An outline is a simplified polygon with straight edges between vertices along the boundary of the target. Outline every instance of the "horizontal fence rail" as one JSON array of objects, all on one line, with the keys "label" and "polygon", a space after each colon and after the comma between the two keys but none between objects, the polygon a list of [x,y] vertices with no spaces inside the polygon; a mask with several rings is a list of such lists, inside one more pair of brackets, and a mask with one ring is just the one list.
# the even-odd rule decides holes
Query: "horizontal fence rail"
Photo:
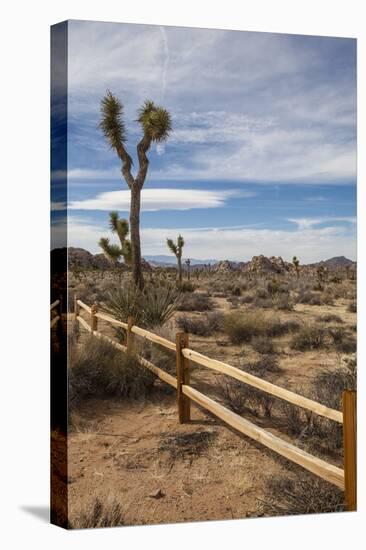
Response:
[{"label": "horizontal fence rail", "polygon": [[50,325],[52,329],[57,323],[60,319],[60,316],[58,316],[54,317],[51,321],[51,324]]},{"label": "horizontal fence rail", "polygon": [[308,470],[344,490],[344,474],[343,470],[307,453],[293,445],[285,441],[236,414],[190,386],[183,385],[183,393],[191,399],[240,432]]},{"label": "horizontal fence rail", "polygon": [[52,304],[51,302],[50,309],[51,311],[58,305],[60,304],[60,300],[59,299],[55,300]]},{"label": "horizontal fence rail", "polygon": [[183,356],[199,364],[225,374],[256,388],[264,391],[276,397],[283,399],[293,404],[309,410],[317,414],[340,423],[344,422],[342,412],[329,408],[319,403],[292,392],[246,372],[221,361],[211,359],[197,352],[190,349],[182,349]]},{"label": "horizontal fence rail", "polygon": [[[91,307],[75,298],[74,302],[75,306],[74,317],[86,330],[95,336],[109,342],[117,349],[128,354],[133,353],[140,364],[148,369],[165,382],[177,389],[178,410],[180,422],[187,422],[190,418],[190,401],[204,408],[238,431],[300,466],[345,491],[348,510],[356,510],[356,478],[355,474],[356,462],[356,445],[355,408],[343,406],[343,413],[266,381],[221,361],[211,359],[193,350],[188,347],[188,334],[177,333],[176,343],[173,342],[133,324],[133,319],[129,317],[127,324],[99,311],[95,305]],[[347,432],[344,439],[346,457],[344,470],[308,453],[231,411],[191,386],[189,380],[189,365],[190,361],[232,377],[244,383],[336,422],[347,425]],[[177,376],[172,376],[136,353],[133,338],[135,334],[147,340],[176,352]],[[97,330],[98,318],[126,329],[127,346],[122,345]],[[91,315],[91,326],[79,314],[79,306]],[[344,399],[348,396],[344,392]]]}]

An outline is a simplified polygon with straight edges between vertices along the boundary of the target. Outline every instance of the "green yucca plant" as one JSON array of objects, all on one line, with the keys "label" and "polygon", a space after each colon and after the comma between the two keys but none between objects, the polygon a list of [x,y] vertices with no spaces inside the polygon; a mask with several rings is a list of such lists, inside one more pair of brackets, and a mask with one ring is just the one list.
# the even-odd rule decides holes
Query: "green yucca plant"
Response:
[{"label": "green yucca plant", "polygon": [[143,134],[141,139],[137,145],[137,153],[139,168],[136,176],[132,176],[132,169],[133,161],[126,149],[125,144],[127,140],[124,118],[123,106],[119,99],[108,90],[101,101],[101,117],[99,126],[111,148],[115,150],[122,163],[122,174],[131,192],[130,215],[131,245],[131,259],[134,284],[142,289],[144,285],[142,266],[140,235],[140,213],[141,193],[147,174],[149,163],[147,154],[153,142],[160,143],[167,140],[172,130],[172,125],[170,113],[150,100],[145,101],[138,111],[137,121],[141,126]]},{"label": "green yucca plant", "polygon": [[128,317],[132,316],[135,324],[145,327],[153,327],[162,326],[172,317],[176,310],[179,302],[180,294],[174,285],[168,284],[157,284],[156,282],[146,284],[143,290],[141,290],[133,284],[118,288],[108,293],[106,297],[104,309],[110,314],[119,320],[126,322]]}]

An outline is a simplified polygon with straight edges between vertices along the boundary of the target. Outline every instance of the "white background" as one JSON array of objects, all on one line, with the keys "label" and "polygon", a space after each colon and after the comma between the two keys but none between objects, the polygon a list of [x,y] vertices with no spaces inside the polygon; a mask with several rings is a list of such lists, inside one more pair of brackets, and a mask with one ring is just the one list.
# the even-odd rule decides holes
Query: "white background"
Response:
[{"label": "white background", "polygon": [[359,513],[352,514],[249,520],[67,532],[48,524],[47,513],[49,486],[49,266],[49,25],[67,19],[88,19],[326,35],[358,37],[359,157],[358,188],[359,222],[359,305],[365,302],[365,263],[360,250],[365,243],[364,234],[365,186],[363,180],[365,169],[365,99],[366,37],[363,1],[313,0],[238,1],[230,0],[185,0],[181,2],[157,0],[141,0],[137,2],[81,0],[2,2],[1,33],[1,163],[1,297],[0,304],[1,336],[0,396],[1,415],[0,544],[5,548],[101,548],[138,548],[144,545],[150,548],[245,548],[318,549],[359,548],[365,536],[365,406],[365,381],[363,372],[365,365],[365,322],[363,312],[359,314],[359,465]]}]

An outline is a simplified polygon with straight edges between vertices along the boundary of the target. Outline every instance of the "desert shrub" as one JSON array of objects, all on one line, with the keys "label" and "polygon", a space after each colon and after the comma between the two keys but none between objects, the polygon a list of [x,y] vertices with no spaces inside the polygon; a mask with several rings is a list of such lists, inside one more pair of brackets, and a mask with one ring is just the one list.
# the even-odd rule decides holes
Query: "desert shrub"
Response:
[{"label": "desert shrub", "polygon": [[300,475],[293,479],[284,476],[272,477],[268,479],[265,489],[266,499],[262,504],[262,510],[265,515],[289,515],[319,513],[341,512],[345,510],[344,492],[333,485],[315,476],[302,471]]},{"label": "desert shrub", "polygon": [[194,292],[196,287],[195,287],[194,283],[193,285],[190,281],[183,281],[180,285],[179,287],[180,291],[184,293],[187,292]]},{"label": "desert shrub", "polygon": [[253,305],[255,308],[262,309],[271,309],[275,306],[274,305],[272,298],[268,297],[269,298],[262,298],[256,297],[253,303]]},{"label": "desert shrub", "polygon": [[102,502],[99,498],[95,498],[94,501],[73,517],[69,523],[69,528],[72,529],[97,528],[102,527],[113,527],[123,525],[124,521],[121,506],[115,499],[110,502]]},{"label": "desert shrub", "polygon": [[358,312],[357,311],[357,302],[355,301],[351,301],[353,302],[350,302],[347,308],[347,311],[354,313]]},{"label": "desert shrub", "polygon": [[223,399],[224,403],[229,409],[238,414],[242,414],[249,406],[251,396],[250,392],[251,388],[245,384],[237,380],[230,377],[225,376],[218,378],[217,387],[222,399]]},{"label": "desert shrub", "polygon": [[268,355],[269,354],[274,354],[275,352],[275,347],[270,336],[262,335],[260,336],[256,336],[252,338],[251,343],[254,349],[259,353]]},{"label": "desert shrub", "polygon": [[69,399],[71,407],[76,406],[83,398],[93,396],[116,396],[134,399],[145,397],[150,391],[154,383],[154,375],[140,364],[135,356],[122,353],[108,342],[90,335],[81,348],[70,348],[69,388]]},{"label": "desert shrub", "polygon": [[284,293],[281,293],[276,299],[274,304],[276,309],[280,310],[289,311],[293,310],[293,303],[290,298],[288,294]]},{"label": "desert shrub", "polygon": [[309,291],[300,290],[300,291],[297,296],[296,300],[298,303],[312,305],[321,305],[322,303],[326,303],[322,299],[319,293],[317,293]]},{"label": "desert shrub", "polygon": [[267,292],[272,296],[276,295],[280,290],[280,284],[278,281],[274,280],[270,280],[267,284]]},{"label": "desert shrub", "polygon": [[258,288],[255,293],[256,297],[259,298],[263,299],[267,299],[271,296],[270,295],[267,289],[263,288]]},{"label": "desert shrub", "polygon": [[241,296],[241,288],[237,286],[235,287],[231,290],[232,295],[235,296]]},{"label": "desert shrub", "polygon": [[334,297],[329,290],[325,291],[324,291],[321,297],[320,302],[321,300],[321,305],[334,305]]},{"label": "desert shrub", "polygon": [[223,329],[229,337],[232,343],[237,344],[244,342],[249,342],[253,337],[260,336],[268,336],[272,337],[281,336],[293,329],[296,322],[283,322],[279,319],[271,316],[266,316],[262,313],[257,311],[248,311],[244,312],[238,312],[227,314],[224,318]]},{"label": "desert shrub", "polygon": [[241,297],[239,301],[242,304],[249,304],[253,302],[254,298],[254,296],[250,294],[246,294],[246,295]]},{"label": "desert shrub", "polygon": [[224,330],[227,334],[232,342],[232,343],[236,344],[250,341],[252,337],[265,334],[265,317],[257,312],[247,312],[245,315],[237,313],[227,314],[224,319]]},{"label": "desert shrub", "polygon": [[356,351],[357,344],[355,339],[349,336],[344,329],[338,327],[334,328],[329,328],[328,332],[330,336],[337,351],[345,353],[352,353]]},{"label": "desert shrub", "polygon": [[265,378],[267,373],[278,373],[282,371],[279,365],[277,357],[273,355],[269,354],[264,354],[260,359],[254,362],[249,364],[246,370],[247,370],[251,373],[256,375],[262,378]]},{"label": "desert shrub", "polygon": [[142,291],[131,284],[119,287],[109,292],[106,296],[104,309],[110,314],[121,321],[126,322],[129,315],[133,317],[135,324],[146,327],[150,327],[161,326],[169,320],[176,311],[179,299],[179,294],[175,285],[155,282],[146,284]]},{"label": "desert shrub", "polygon": [[213,309],[213,303],[211,299],[208,294],[200,293],[193,293],[181,297],[180,301],[177,307],[178,311],[207,311]]},{"label": "desert shrub", "polygon": [[332,314],[325,314],[323,315],[318,317],[317,320],[321,322],[328,323],[339,323],[339,324],[343,323],[343,320],[338,315]]},{"label": "desert shrub", "polygon": [[309,325],[305,325],[301,327],[298,333],[293,336],[290,345],[292,349],[303,351],[314,349],[319,349],[325,345],[326,330],[322,327],[315,326]]},{"label": "desert shrub", "polygon": [[283,402],[281,404],[287,430],[293,435],[298,436],[302,433],[305,427],[303,417],[301,411],[298,407],[287,402]]},{"label": "desert shrub", "polygon": [[177,318],[177,326],[184,331],[193,334],[202,336],[206,336],[210,335],[214,331],[220,329],[223,319],[223,314],[220,312],[209,312],[203,317],[191,317],[185,316]]}]

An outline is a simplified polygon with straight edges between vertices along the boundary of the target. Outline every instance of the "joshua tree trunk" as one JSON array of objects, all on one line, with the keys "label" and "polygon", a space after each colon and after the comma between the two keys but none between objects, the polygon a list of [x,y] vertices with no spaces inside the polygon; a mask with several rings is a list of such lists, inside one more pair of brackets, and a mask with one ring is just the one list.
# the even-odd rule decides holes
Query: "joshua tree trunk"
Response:
[{"label": "joshua tree trunk", "polygon": [[178,265],[178,274],[179,282],[181,285],[182,281],[182,268],[181,259],[178,255],[177,259]]},{"label": "joshua tree trunk", "polygon": [[133,279],[136,286],[142,289],[144,285],[141,260],[140,226],[140,214],[141,192],[140,188],[134,184],[131,188],[130,222],[131,245],[132,249],[132,265]]}]

